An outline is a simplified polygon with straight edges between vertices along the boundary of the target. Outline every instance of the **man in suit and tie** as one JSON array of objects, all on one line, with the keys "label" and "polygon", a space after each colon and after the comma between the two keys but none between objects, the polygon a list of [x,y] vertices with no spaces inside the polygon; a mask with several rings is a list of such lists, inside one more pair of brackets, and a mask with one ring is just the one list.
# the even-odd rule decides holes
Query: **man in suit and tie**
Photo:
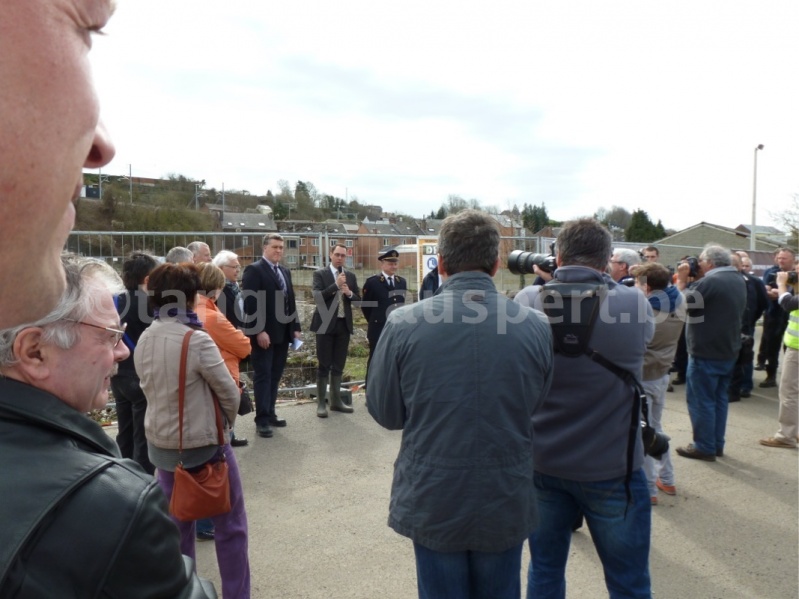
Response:
[{"label": "man in suit and tie", "polygon": [[290,271],[279,264],[283,255],[284,243],[282,236],[271,232],[263,237],[263,258],[244,269],[242,280],[244,300],[244,332],[250,337],[252,348],[251,361],[254,371],[253,383],[256,408],[255,424],[257,434],[262,437],[273,437],[272,427],[286,427],[286,420],[278,418],[275,409],[278,387],[287,359],[289,344],[302,336]]},{"label": "man in suit and tie", "polygon": [[353,408],[342,401],[340,393],[340,385],[346,360],[349,342],[353,330],[352,313],[352,301],[358,302],[360,298],[356,292],[358,288],[357,279],[354,273],[344,270],[343,265],[347,255],[345,246],[337,244],[331,249],[329,266],[315,271],[313,275],[313,294],[316,308],[312,318],[311,331],[316,332],[316,347],[318,363],[317,390],[317,416],[325,419],[328,415],[325,398],[328,381],[330,376],[330,410],[352,414]]},{"label": "man in suit and tie", "polygon": [[367,365],[367,371],[388,315],[392,310],[404,305],[407,282],[396,273],[398,269],[399,255],[396,249],[390,249],[383,252],[378,258],[382,265],[381,273],[370,277],[366,280],[362,293],[362,300],[361,307],[368,324],[367,331],[367,337],[370,349]]}]

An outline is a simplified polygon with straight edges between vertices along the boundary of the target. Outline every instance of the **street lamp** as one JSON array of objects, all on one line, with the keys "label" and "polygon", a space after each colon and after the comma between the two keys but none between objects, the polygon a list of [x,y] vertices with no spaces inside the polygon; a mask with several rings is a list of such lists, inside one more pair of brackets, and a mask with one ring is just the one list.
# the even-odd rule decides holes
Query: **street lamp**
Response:
[{"label": "street lamp", "polygon": [[757,154],[759,150],[764,150],[764,144],[758,144],[754,150],[754,162],[753,185],[752,214],[752,221],[750,235],[750,251],[755,251],[756,247],[756,238],[755,234],[756,222],[756,207],[757,185]]}]

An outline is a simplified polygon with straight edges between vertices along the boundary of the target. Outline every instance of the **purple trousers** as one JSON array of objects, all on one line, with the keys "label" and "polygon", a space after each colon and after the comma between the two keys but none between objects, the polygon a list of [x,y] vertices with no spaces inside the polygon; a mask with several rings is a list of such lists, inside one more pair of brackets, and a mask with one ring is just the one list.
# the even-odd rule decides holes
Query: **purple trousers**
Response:
[{"label": "purple trousers", "polygon": [[[250,599],[250,571],[248,555],[248,540],[247,523],[241,479],[234,453],[230,445],[226,443],[224,451],[229,470],[231,509],[229,513],[217,516],[212,518],[215,530],[215,547],[222,585],[222,599]],[[185,522],[172,518],[180,531],[181,539],[180,545],[182,553],[196,561],[195,542],[195,522]],[[157,481],[170,502],[174,483],[174,473],[156,469]]]}]

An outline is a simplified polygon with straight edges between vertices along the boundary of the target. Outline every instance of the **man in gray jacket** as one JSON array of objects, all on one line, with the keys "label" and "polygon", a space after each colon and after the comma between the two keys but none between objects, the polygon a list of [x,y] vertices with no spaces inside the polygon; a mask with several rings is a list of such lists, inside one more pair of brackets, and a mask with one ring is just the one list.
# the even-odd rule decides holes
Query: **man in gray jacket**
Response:
[{"label": "man in gray jacket", "polygon": [[366,406],[376,421],[387,429],[403,431],[400,452],[395,464],[388,525],[414,542],[419,597],[520,597],[521,545],[538,523],[533,476],[534,469],[530,420],[549,389],[552,367],[552,334],[542,314],[512,302],[497,292],[492,279],[499,266],[499,232],[495,220],[479,211],[465,210],[445,219],[439,235],[439,268],[445,280],[437,295],[391,312],[369,368]]},{"label": "man in gray jacket", "polygon": [[728,391],[734,368],[741,346],[741,324],[747,301],[746,285],[737,268],[733,267],[731,252],[722,246],[709,245],[700,254],[699,265],[704,275],[695,286],[687,287],[689,268],[687,264],[679,264],[677,271],[677,287],[685,291],[688,318],[686,328],[686,340],[689,359],[687,374],[686,398],[693,431],[693,443],[676,449],[677,454],[683,457],[711,462],[723,456],[728,408]]},{"label": "man in gray jacket", "polygon": [[[632,385],[584,353],[574,357],[556,352],[552,389],[533,418],[535,480],[541,524],[530,537],[531,565],[528,581],[528,598],[565,597],[565,571],[573,525],[581,512],[585,517],[605,573],[605,581],[611,597],[650,598],[650,580],[648,564],[651,523],[651,504],[643,467],[644,456],[640,429],[640,411],[636,411]],[[645,350],[655,331],[651,307],[640,290],[615,283],[606,273],[611,251],[611,236],[607,229],[593,218],[568,222],[557,239],[556,261],[558,266],[552,284],[584,284],[598,290],[601,303],[587,346],[617,366],[640,378]],[[530,286],[516,295],[516,301],[537,308],[542,302],[541,286]]]}]

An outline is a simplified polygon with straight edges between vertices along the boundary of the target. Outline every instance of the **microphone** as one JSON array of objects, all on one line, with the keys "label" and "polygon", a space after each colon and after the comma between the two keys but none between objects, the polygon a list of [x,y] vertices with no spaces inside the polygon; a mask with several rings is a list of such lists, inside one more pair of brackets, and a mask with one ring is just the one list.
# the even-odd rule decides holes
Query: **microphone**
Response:
[{"label": "microphone", "polygon": [[338,273],[341,274],[343,273],[343,268],[344,267],[340,266],[338,268]]}]

